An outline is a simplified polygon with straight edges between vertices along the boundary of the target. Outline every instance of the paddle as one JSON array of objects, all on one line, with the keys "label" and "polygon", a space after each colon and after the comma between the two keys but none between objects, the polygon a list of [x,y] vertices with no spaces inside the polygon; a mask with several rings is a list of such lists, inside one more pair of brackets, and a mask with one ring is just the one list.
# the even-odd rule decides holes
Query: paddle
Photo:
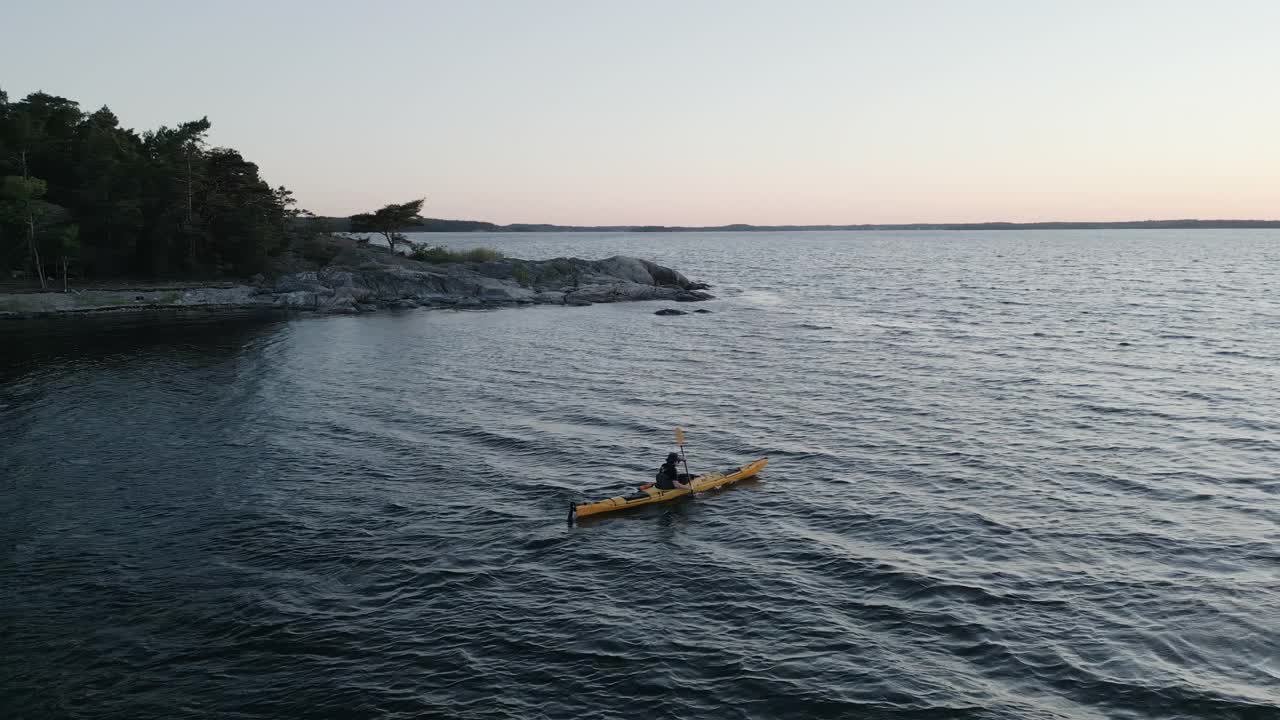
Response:
[{"label": "paddle", "polygon": [[691,487],[692,476],[690,475],[685,454],[684,443],[684,434],[682,428],[678,426],[675,429],[675,438],[681,452],[681,459],[685,467],[687,480]]}]

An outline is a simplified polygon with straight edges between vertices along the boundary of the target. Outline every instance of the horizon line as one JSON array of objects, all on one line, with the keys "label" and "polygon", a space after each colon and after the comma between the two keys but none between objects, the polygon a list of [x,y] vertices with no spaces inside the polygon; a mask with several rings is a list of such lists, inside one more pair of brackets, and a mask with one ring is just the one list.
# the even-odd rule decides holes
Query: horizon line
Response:
[{"label": "horizon line", "polygon": [[[1014,221],[942,222],[781,224],[729,223],[713,225],[609,224],[578,225],[572,224],[519,222],[502,224],[489,221],[420,217],[418,222],[402,229],[408,230],[448,232],[452,229],[463,231],[491,229],[536,228],[566,230],[655,231],[778,230],[852,230],[907,229],[943,230],[1040,228],[1047,229],[1179,229],[1183,228],[1226,229],[1238,228],[1251,229],[1280,228],[1280,219],[1180,218],[1170,219],[1120,220],[1055,220],[1020,222]],[[349,218],[332,216],[324,219],[345,221]]]}]

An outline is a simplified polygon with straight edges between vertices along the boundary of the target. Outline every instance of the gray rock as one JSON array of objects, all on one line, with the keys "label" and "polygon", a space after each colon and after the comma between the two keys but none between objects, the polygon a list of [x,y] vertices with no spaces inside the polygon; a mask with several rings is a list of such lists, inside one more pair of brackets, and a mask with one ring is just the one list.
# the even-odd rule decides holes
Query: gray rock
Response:
[{"label": "gray rock", "polygon": [[549,290],[537,293],[532,297],[532,301],[536,303],[547,304],[565,304],[565,293],[560,291],[553,291]]},{"label": "gray rock", "polygon": [[705,309],[700,308],[693,311],[694,313],[699,314],[710,314],[714,311],[712,311]]},{"label": "gray rock", "polygon": [[86,290],[82,293],[0,294],[0,315],[78,312],[87,310],[198,306],[275,308],[330,313],[366,312],[381,307],[409,308],[421,305],[472,308],[536,304],[586,306],[596,303],[657,300],[685,302],[712,298],[701,285],[673,270],[642,259],[616,256],[598,262],[566,257],[540,261],[504,260],[481,263],[432,264],[420,262],[376,248],[348,243],[332,264],[321,269],[285,273],[273,279],[254,277],[254,284],[187,288],[180,290]]},{"label": "gray rock", "polygon": [[591,269],[595,272],[641,285],[660,286],[669,286],[687,290],[692,283],[681,274],[673,270],[642,259],[623,256],[615,256],[594,264]]},{"label": "gray rock", "polygon": [[316,272],[301,272],[288,274],[279,278],[276,282],[274,289],[275,293],[289,293],[299,291],[314,291],[322,287]]},{"label": "gray rock", "polygon": [[537,295],[536,291],[522,287],[514,283],[480,276],[476,281],[478,292],[480,296],[490,300],[501,302],[508,301],[530,301]]},{"label": "gray rock", "polygon": [[620,256],[614,256],[598,263],[596,271],[611,277],[642,285],[658,285],[652,274],[642,261],[636,258]]},{"label": "gray rock", "polygon": [[350,287],[355,285],[356,275],[350,271],[332,268],[325,268],[316,273],[317,279],[322,285],[332,288],[345,287]]},{"label": "gray rock", "polygon": [[[591,303],[608,303],[623,300],[623,292],[618,285],[607,284],[585,286],[575,290],[567,296],[577,301],[583,301]],[[631,287],[640,288],[645,286],[634,285]]]},{"label": "gray rock", "polygon": [[565,297],[596,303],[605,303],[656,300],[678,300],[687,292],[675,287],[663,287],[622,282],[584,286],[570,293]]},{"label": "gray rock", "polygon": [[274,295],[274,303],[279,306],[302,309],[317,307],[317,293],[304,290],[298,290],[291,292]]},{"label": "gray rock", "polygon": [[711,294],[701,291],[694,290],[692,291],[680,291],[673,299],[678,302],[693,302],[709,300],[715,298]]},{"label": "gray rock", "polygon": [[349,297],[344,297],[328,296],[330,297],[320,298],[318,303],[316,309],[322,312],[338,314],[352,314],[358,312],[355,301]]},{"label": "gray rock", "polygon": [[670,308],[665,308],[657,311],[653,314],[661,316],[680,316],[690,314],[681,310]]},{"label": "gray rock", "polygon": [[232,287],[204,288],[196,288],[182,291],[176,300],[171,299],[173,293],[163,292],[148,292],[148,300],[160,306],[170,305],[185,306],[249,306],[273,303],[271,297],[258,295],[251,286],[234,286]]}]

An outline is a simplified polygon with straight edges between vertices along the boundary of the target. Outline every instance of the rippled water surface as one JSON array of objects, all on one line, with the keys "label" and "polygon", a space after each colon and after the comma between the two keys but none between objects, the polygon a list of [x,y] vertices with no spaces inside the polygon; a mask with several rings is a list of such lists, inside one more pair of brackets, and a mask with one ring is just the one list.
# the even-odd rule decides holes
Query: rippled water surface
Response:
[{"label": "rippled water surface", "polygon": [[[119,316],[82,323],[0,324],[0,718],[426,718],[1278,718],[1280,701],[1280,232],[1106,232],[709,234],[434,236],[455,246],[495,245],[518,257],[641,255],[713,284],[712,314],[657,318],[660,303],[263,320],[171,321]],[[761,479],[693,499],[566,527],[568,502],[606,497],[653,477],[677,424],[686,427],[691,470],[720,468],[768,454],[773,462]]]}]

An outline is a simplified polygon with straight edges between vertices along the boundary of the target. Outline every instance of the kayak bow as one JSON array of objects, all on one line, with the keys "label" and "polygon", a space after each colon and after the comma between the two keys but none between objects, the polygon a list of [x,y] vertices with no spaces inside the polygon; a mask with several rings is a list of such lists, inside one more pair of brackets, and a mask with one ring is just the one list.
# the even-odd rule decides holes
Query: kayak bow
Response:
[{"label": "kayak bow", "polygon": [[652,485],[646,485],[633,494],[625,496],[618,496],[596,502],[579,504],[571,502],[568,520],[570,524],[577,518],[638,507],[644,505],[674,500],[680,497],[721,487],[755,476],[768,464],[767,456],[736,468],[731,468],[723,472],[714,472],[698,476],[689,481],[691,489],[681,489],[661,490]]}]

